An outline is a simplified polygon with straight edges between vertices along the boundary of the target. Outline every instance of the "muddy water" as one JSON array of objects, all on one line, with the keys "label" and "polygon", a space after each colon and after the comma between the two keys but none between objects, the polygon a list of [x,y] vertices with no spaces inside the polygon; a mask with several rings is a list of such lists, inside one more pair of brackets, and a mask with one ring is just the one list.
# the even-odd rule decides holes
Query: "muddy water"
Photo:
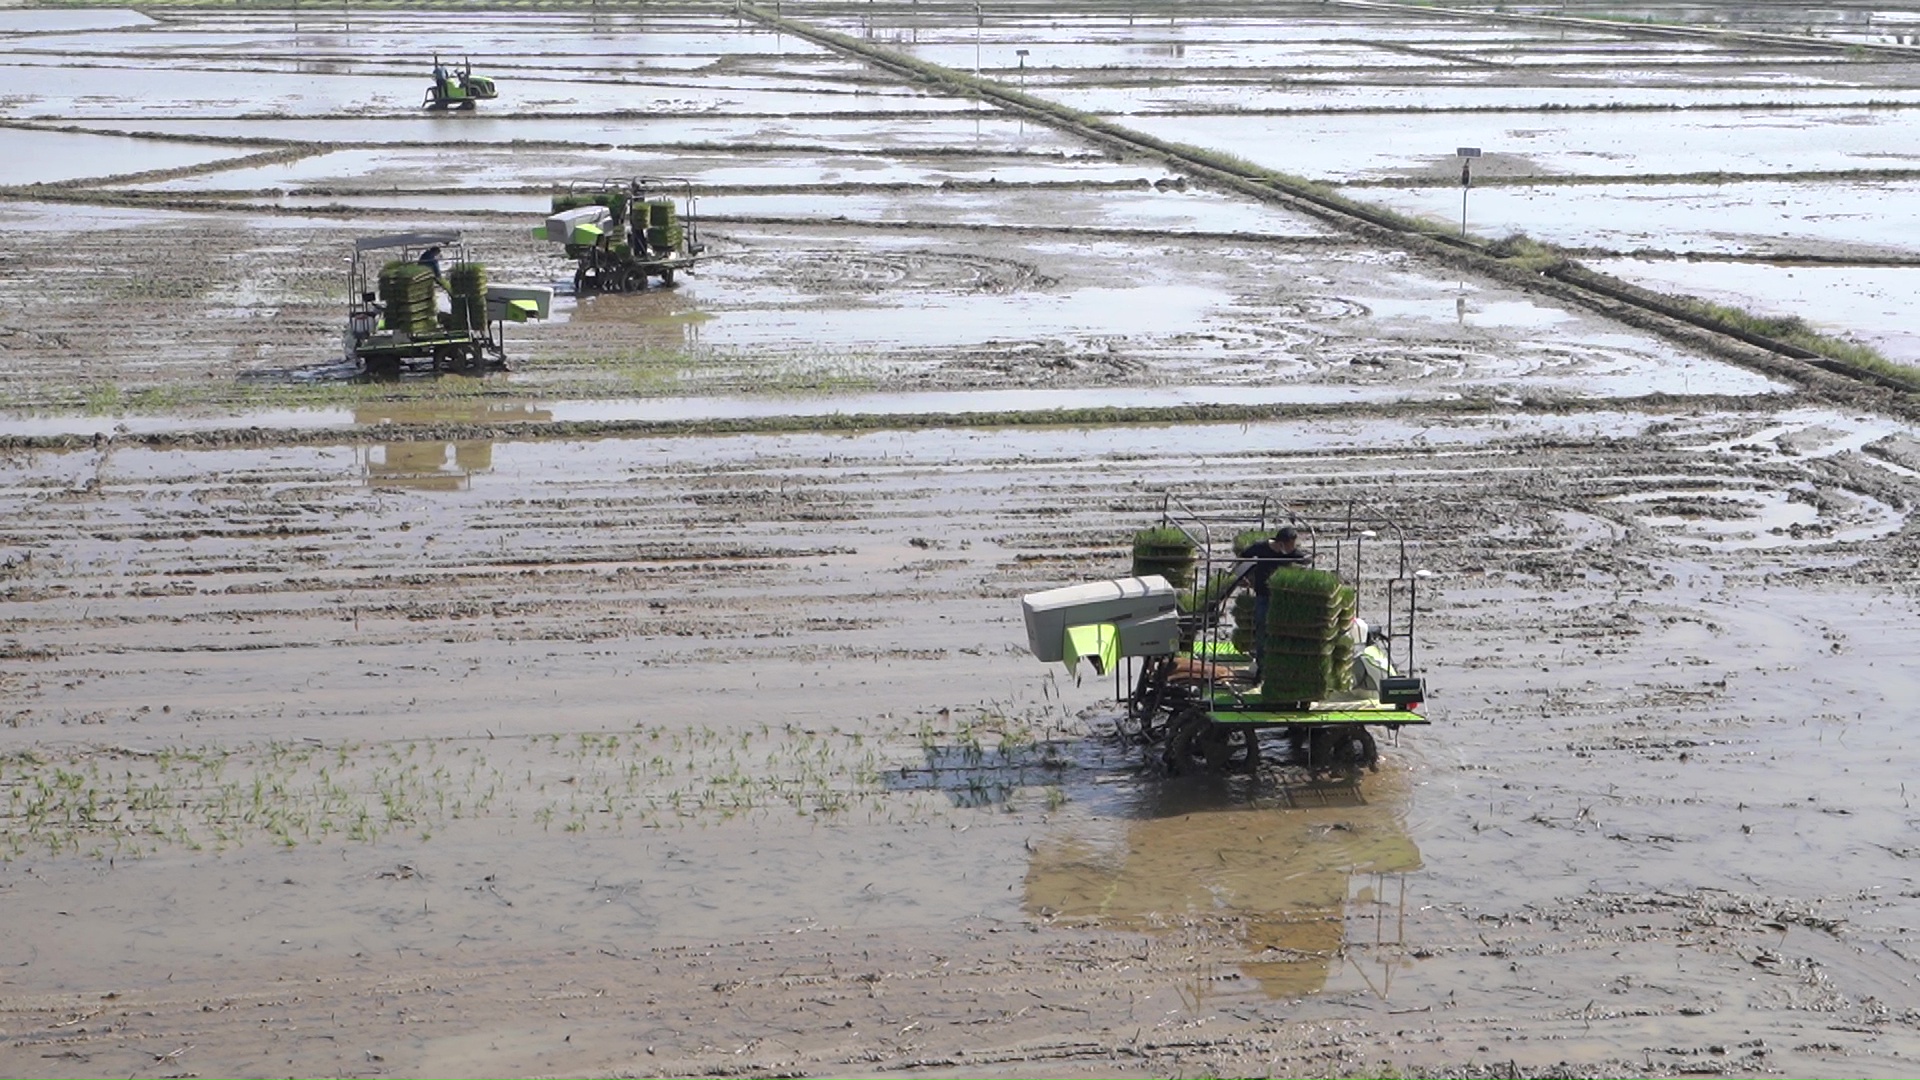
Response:
[{"label": "muddy water", "polygon": [[[143,118],[207,118],[364,112],[377,115],[418,115],[429,79],[426,73],[387,76],[317,75],[291,71],[281,74],[248,71],[120,70],[105,84],[97,72],[32,63],[0,68],[0,90],[12,103],[6,115],[23,120]],[[626,85],[579,82],[515,82],[502,74],[495,78],[515,95],[503,108],[523,115],[624,110],[669,116],[731,113],[776,115],[846,112],[908,111],[935,114],[968,111],[966,102],[917,94],[834,95],[749,89],[723,84],[715,87]]]},{"label": "muddy water", "polygon": [[[724,227],[769,219],[827,224],[850,218],[886,224],[912,223],[938,227],[971,226],[1039,230],[1227,234],[1227,239],[1327,236],[1324,227],[1273,207],[1247,204],[1216,193],[1194,190],[1172,194],[1151,187],[1170,179],[1134,168],[1129,179],[1140,184],[1137,190],[1100,190],[1097,204],[1089,205],[1086,192],[1060,192],[1009,184],[1002,190],[896,192],[874,195],[835,193],[830,199],[817,195],[708,195],[699,200],[702,214]],[[415,210],[432,214],[487,212],[520,214],[533,221],[547,210],[550,195],[449,195],[423,190],[372,195],[263,195],[238,201],[242,205],[318,208],[340,206],[389,211]],[[1072,173],[1053,173],[1053,182],[1075,183]],[[596,169],[587,179],[604,179],[608,171]],[[998,170],[986,180],[998,184]]]},{"label": "muddy water", "polygon": [[133,139],[51,132],[10,130],[1,135],[9,152],[4,164],[0,164],[0,183],[12,185],[54,182],[143,171],[198,166],[237,156],[236,152],[223,148],[174,144],[160,145]]},{"label": "muddy water", "polygon": [[[198,449],[192,441],[5,453],[0,475],[0,897],[0,1071],[23,1075],[777,1073],[1473,1075],[1737,1073],[1911,1075],[1917,1066],[1912,815],[1905,784],[1914,487],[1920,447],[1910,425],[1734,369],[1591,315],[1316,233],[1140,245],[1134,238],[872,227],[865,221],[717,229],[727,257],[675,290],[576,306],[561,324],[518,331],[503,399],[363,405],[321,416],[366,428],[331,445]],[[1405,733],[1358,787],[1317,785],[1276,763],[1250,778],[1165,780],[1111,737],[1111,686],[1032,662],[1020,646],[1019,595],[1125,571],[1125,541],[1173,492],[1197,502],[1262,493],[1337,515],[1356,499],[1384,506],[1433,575],[1421,653],[1434,725]],[[9,400],[64,403],[56,422],[209,426],[311,422],[258,408],[328,375],[342,233],[413,225],[413,211],[354,222],[89,210],[112,228],[14,230],[11,289],[34,321],[7,327]],[[1009,406],[1172,391],[1387,395],[1376,416],[1293,422],[662,438],[408,438],[435,424],[522,424],[661,406],[920,409],[1000,393]],[[1010,144],[1020,126],[797,120],[789,127],[866,146]],[[858,351],[772,356],[766,327],[826,327],[844,312]],[[463,221],[513,275],[554,272],[511,221]],[[1484,400],[1565,396],[1569,410],[1460,417],[1425,402],[1469,391]],[[1000,211],[1068,224],[1113,220],[1103,206],[1011,200]],[[417,126],[331,117],[222,127],[259,132]],[[1743,412],[1722,400],[1648,401],[1647,391],[1749,394]],[[768,126],[721,116],[712,129],[750,140]],[[540,124],[478,115],[489,139]]]},{"label": "muddy water", "polygon": [[[1137,183],[1142,179],[1142,165],[1105,162],[1029,162],[1016,157],[911,162],[894,159],[797,154],[757,155],[755,161],[743,162],[738,154],[689,161],[689,155],[631,150],[532,153],[526,150],[468,148],[460,151],[413,149],[336,151],[281,164],[221,171],[213,170],[132,187],[148,191],[249,190],[322,186],[392,185],[399,179],[411,183],[433,173],[456,176],[463,187],[524,186],[546,188],[574,182],[596,183],[608,177],[670,174],[687,178],[705,193],[717,187],[849,184],[936,186],[948,181],[1017,184],[1042,182]],[[1150,174],[1150,179],[1166,179],[1165,171]],[[1036,128],[1040,142],[1052,140]]]},{"label": "muddy water", "polygon": [[1036,149],[1053,154],[1071,146],[1078,153],[1089,153],[1085,147],[1033,125],[987,112],[964,116],[932,116],[907,123],[825,117],[759,118],[708,118],[660,117],[637,121],[631,118],[501,116],[494,111],[455,115],[371,117],[359,119],[305,117],[165,119],[125,116],[81,121],[77,125],[103,131],[239,138],[276,138],[307,142],[413,142],[431,140],[504,143],[519,140],[634,146],[636,125],[644,125],[644,145],[726,143],[746,148],[791,145],[811,152],[840,149],[964,147],[991,153],[1016,153]]},{"label": "muddy water", "polygon": [[[1734,184],[1609,185],[1602,189],[1517,186],[1476,189],[1469,197],[1469,229],[1477,233],[1497,236],[1520,232],[1559,246],[1620,250],[1684,251],[1697,254],[1886,256],[1907,257],[1920,245],[1920,232],[1880,212],[1888,200],[1905,199],[1913,185],[1900,181],[1861,182],[1759,181]],[[1459,221],[1460,195],[1454,190],[1354,192],[1382,204],[1432,219]],[[1720,290],[1744,294],[1766,285],[1754,279],[1754,271],[1716,266],[1713,278],[1726,277]],[[1701,269],[1695,266],[1687,276],[1700,281]]]},{"label": "muddy water", "polygon": [[[384,447],[39,454],[15,459],[8,486],[9,610],[20,637],[5,660],[4,783],[25,798],[57,767],[112,825],[89,824],[71,799],[15,824],[0,886],[36,936],[0,935],[20,1073],[116,1070],[191,1024],[197,1069],[319,1071],[376,1055],[409,1074],[472,1068],[675,1071],[741,1057],[843,1072],[862,1046],[914,1060],[1045,1037],[1069,1007],[1076,1037],[1147,1043],[1151,1072],[1273,1058],[1458,1069],[1488,1044],[1523,1067],[1626,1060],[1677,1068],[1725,1056],[1795,1072],[1900,1072],[1920,1040],[1875,1009],[1910,978],[1903,701],[1918,689],[1899,661],[1913,599],[1873,583],[1897,574],[1913,471],[1897,467],[1901,426],[1814,409],[1803,413],[1496,418],[1427,429],[1416,420],[1157,428],[480,444],[437,451],[473,466],[457,485],[394,484]],[[1160,485],[1215,492],[1365,493],[1394,507],[1435,576],[1425,650],[1435,725],[1403,734],[1359,787],[1315,785],[1279,766],[1237,780],[1159,780],[1109,736],[1106,680],[1072,681],[1022,655],[1014,600],[1021,591],[1112,574]],[[1770,546],[1699,545],[1641,496],[1663,490],[1716,523],[1745,514]],[[1807,486],[1824,493],[1791,522],[1775,522],[1729,494]],[[259,1042],[260,1019],[326,1036]],[[316,980],[292,1001],[275,981],[291,970]],[[790,1038],[754,1043],[784,1017]]]},{"label": "muddy water", "polygon": [[[1317,82],[1292,81],[1284,90],[1199,82],[1160,87],[1087,87],[1067,83],[1046,86],[1046,97],[1091,112],[1121,116],[1192,111],[1331,110],[1336,109],[1481,110],[1537,108],[1549,103],[1560,108],[1722,106],[1757,103],[1752,88],[1726,88],[1704,74],[1695,80],[1703,85],[1688,85],[1683,71],[1668,78],[1678,86],[1556,86],[1459,85],[1452,76],[1441,85],[1357,85],[1345,79],[1323,77]],[[1836,87],[1827,84],[1833,72],[1816,68],[1817,73],[1797,74],[1789,70],[1775,72],[1762,101],[1781,105],[1862,107],[1879,100],[1914,103],[1920,92],[1888,86]],[[1481,76],[1491,82],[1501,76],[1488,73]]]},{"label": "muddy water", "polygon": [[78,30],[99,30],[151,25],[153,21],[147,16],[128,11],[102,10],[61,11],[57,10],[0,10],[0,31],[12,34],[30,34],[53,33]]},{"label": "muddy water", "polygon": [[[1396,765],[1384,774],[1366,777],[1361,784],[1273,783],[1270,777],[1224,793],[1218,781],[1174,782],[1122,791],[1105,799],[1111,818],[1060,827],[1036,843],[1022,892],[1026,913],[1048,922],[1154,934],[1211,922],[1223,923],[1250,955],[1238,970],[1269,998],[1294,1000],[1334,989],[1361,992],[1366,975],[1378,975],[1378,988],[1388,992],[1405,953],[1384,947],[1404,945],[1408,880],[1423,868],[1419,850],[1407,833],[1407,775]],[[1371,945],[1384,946],[1365,960],[1360,979],[1349,969],[1348,939],[1361,951]]]},{"label": "muddy water", "polygon": [[[1378,388],[1299,386],[1267,387],[1205,386],[1164,386],[1129,390],[1019,390],[923,393],[861,394],[803,397],[784,395],[776,398],[676,396],[662,399],[618,399],[490,404],[482,408],[428,401],[373,408],[285,410],[240,413],[224,420],[234,428],[319,429],[390,423],[421,426],[560,422],[579,423],[620,423],[859,415],[983,414],[1098,408],[1160,408],[1195,405],[1325,404],[1343,402],[1396,400],[1406,395]],[[60,435],[142,435],[192,432],[204,429],[208,418],[51,416],[0,418],[0,435],[34,437]],[[413,451],[439,460],[439,448],[428,447]]]},{"label": "muddy water", "polygon": [[[1340,401],[1461,395],[1582,397],[1776,393],[1782,384],[1689,354],[1643,332],[1622,330],[1589,313],[1544,304],[1517,289],[1454,278],[1406,257],[1344,250],[1321,235],[1241,235],[1144,248],[1139,235],[902,226],[878,231],[856,223],[730,225],[720,221],[705,231],[713,257],[674,288],[563,305],[553,323],[511,329],[506,393],[514,399],[749,399],[748,411],[793,413],[969,407],[922,397],[952,393],[1018,394],[1010,400],[1045,408],[1085,390],[1089,401],[1150,400],[1163,388],[1181,400],[1221,400]],[[204,212],[122,216],[127,223],[152,220],[164,243],[125,229],[16,233],[35,271],[15,273],[13,287],[30,291],[73,282],[53,300],[73,321],[23,352],[12,383],[18,431],[47,429],[34,410],[87,414],[78,430],[137,428],[170,411],[231,418],[260,410],[234,379],[286,393],[338,381],[340,236],[390,231],[404,221],[244,220]],[[571,267],[551,247],[527,240],[533,214],[520,226],[503,219],[469,224],[469,238],[499,281],[563,282]],[[1071,191],[959,197],[962,205],[1010,205],[1010,220],[1058,205],[1089,226],[1123,219],[1114,207],[1075,205]],[[127,364],[127,382],[105,401],[68,358],[72,350]],[[1155,190],[1138,200],[1192,215],[1223,200]],[[901,192],[881,214],[919,214],[927,198]]]},{"label": "muddy water", "polygon": [[1738,302],[1769,313],[1797,316],[1824,333],[1848,336],[1868,344],[1890,358],[1909,363],[1920,362],[1920,337],[1913,329],[1911,311],[1915,268],[1905,267],[1788,265],[1778,266],[1731,263],[1708,264],[1706,274],[1698,263],[1618,259],[1594,261],[1596,268],[1650,288],[1689,293],[1720,303]]},{"label": "muddy water", "polygon": [[[1172,44],[1150,41],[1098,47],[1063,45],[1039,46],[1040,65],[1097,68],[1104,63],[1136,68],[1183,67],[1334,68],[1350,70],[1431,66],[1432,60],[1354,44],[1280,43],[1273,45],[1239,42],[1199,42]],[[975,52],[972,42],[918,43],[909,50],[915,57],[958,70],[973,71]],[[1016,49],[1027,44],[1019,35],[1010,35],[980,49],[981,63],[1001,72],[1018,69]]]},{"label": "muddy water", "polygon": [[1904,167],[1920,147],[1920,121],[1902,111],[1843,109],[1810,113],[1760,108],[1715,113],[1587,114],[1568,124],[1536,114],[1437,115],[1423,123],[1420,145],[1393,136],[1404,127],[1405,117],[1366,115],[1278,117],[1133,117],[1130,125],[1155,136],[1248,156],[1267,167],[1328,182],[1415,170],[1463,145],[1524,157],[1542,172],[1630,176],[1711,171],[1754,173]]}]

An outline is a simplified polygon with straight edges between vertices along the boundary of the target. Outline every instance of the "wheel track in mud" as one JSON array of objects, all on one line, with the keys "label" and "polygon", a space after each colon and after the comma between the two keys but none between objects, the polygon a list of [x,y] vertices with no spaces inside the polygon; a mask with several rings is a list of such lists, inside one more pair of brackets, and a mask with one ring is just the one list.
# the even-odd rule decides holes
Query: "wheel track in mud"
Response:
[{"label": "wheel track in mud", "polygon": [[1612,413],[1685,414],[1703,410],[1741,412],[1778,405],[1778,395],[1650,395],[1599,400],[1501,400],[1490,390],[1485,397],[1335,404],[1228,404],[951,413],[843,413],[663,420],[515,421],[397,425],[375,423],[307,428],[246,427],[121,433],[108,437],[74,433],[0,435],[0,453],[121,446],[192,449],[270,446],[333,446],[366,442],[401,443],[484,441],[564,441],[613,436],[705,436],[746,434],[839,433],[950,428],[1023,428],[1065,426],[1165,425],[1172,423],[1246,423],[1267,421],[1416,418],[1425,421],[1486,416]]},{"label": "wheel track in mud", "polygon": [[[912,604],[923,589],[956,573],[1007,592],[1040,585],[1065,562],[1124,560],[1105,483],[1035,480],[1080,462],[1075,450],[1010,451],[969,461],[956,474],[867,450],[825,468],[817,459],[772,454],[712,468],[693,461],[660,468],[616,492],[592,477],[551,487],[534,503],[517,491],[447,505],[443,522],[432,508],[389,505],[376,478],[345,472],[246,470],[268,488],[130,473],[74,497],[57,482],[73,465],[56,454],[20,463],[21,480],[0,495],[14,510],[0,545],[37,555],[0,578],[0,592],[49,647],[59,648],[83,623],[94,628],[172,626],[165,642],[123,641],[117,651],[258,646],[244,627],[263,619],[319,627],[351,618],[357,634],[429,641],[447,620],[483,635],[534,638],[572,626],[591,636],[624,636],[643,623],[672,639],[805,630],[807,611],[758,594],[776,586],[794,562],[858,562],[863,549],[936,535],[944,501],[976,506],[993,543],[970,556],[928,541],[900,578],[864,583],[857,603]],[[1861,548],[1898,543],[1914,484],[1867,449],[1836,456],[1811,431],[1805,449],[1760,455],[1771,421],[1757,411],[1723,423],[1678,422],[1611,439],[1575,439],[1543,429],[1438,445],[1246,451],[1209,460],[1204,474],[1230,487],[1264,475],[1285,475],[1301,503],[1362,501],[1419,508],[1434,570],[1473,577],[1513,575],[1573,585],[1594,568],[1624,580],[1647,577],[1639,546],[1665,548],[1740,527],[1753,542],[1705,545],[1706,558],[1745,561],[1754,545],[1781,543],[1767,511],[1812,478],[1822,497],[1795,510],[1810,536],[1850,533]],[[1117,461],[1111,467],[1173,485],[1196,467],[1183,455]],[[808,520],[813,541],[773,551],[746,538]],[[367,546],[368,530],[441,537],[431,545]],[[274,524],[222,533],[211,548],[205,513],[230,521]],[[776,475],[782,496],[717,500],[737,483],[762,492]],[[215,450],[248,466],[275,449]],[[1667,509],[1676,498],[1704,512],[1678,521]],[[1029,477],[1007,493],[994,478],[1009,469]],[[541,558],[531,566],[507,538],[537,546]],[[705,595],[699,619],[677,611],[691,595]],[[661,451],[629,448],[636,461]]]},{"label": "wheel track in mud", "polygon": [[[1546,294],[1709,352],[1732,363],[1794,382],[1831,400],[1852,401],[1863,383],[1883,392],[1880,408],[1908,417],[1920,416],[1919,371],[1912,386],[1845,360],[1826,356],[1682,307],[1674,297],[1664,297],[1578,265],[1559,253],[1554,265],[1541,270],[1508,262],[1479,241],[1422,231],[1410,219],[1364,204],[1320,192],[1295,179],[1238,171],[1203,151],[1166,141],[1020,91],[818,27],[751,4],[739,3],[733,10],[756,21],[949,93],[983,98],[1003,110],[1103,146],[1159,159],[1223,188],[1287,208],[1366,239],[1386,243],[1535,292]],[[1349,6],[1395,8],[1399,6],[1351,2]]]},{"label": "wheel track in mud", "polygon": [[813,293],[911,291],[1012,292],[1048,283],[1032,266],[1016,260],[955,252],[903,251],[852,252],[836,249],[749,250],[734,257],[731,276],[748,283],[777,282]]}]

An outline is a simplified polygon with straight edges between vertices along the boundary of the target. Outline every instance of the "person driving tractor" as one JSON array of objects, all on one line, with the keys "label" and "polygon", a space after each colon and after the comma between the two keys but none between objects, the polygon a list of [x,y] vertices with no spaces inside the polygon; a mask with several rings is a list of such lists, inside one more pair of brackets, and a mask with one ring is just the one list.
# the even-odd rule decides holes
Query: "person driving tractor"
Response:
[{"label": "person driving tractor", "polygon": [[1298,532],[1292,527],[1282,527],[1269,538],[1252,543],[1238,553],[1240,558],[1255,560],[1254,566],[1246,576],[1254,594],[1254,667],[1249,677],[1257,680],[1262,669],[1268,611],[1270,602],[1269,579],[1276,570],[1286,567],[1310,565],[1311,556],[1297,547]]}]

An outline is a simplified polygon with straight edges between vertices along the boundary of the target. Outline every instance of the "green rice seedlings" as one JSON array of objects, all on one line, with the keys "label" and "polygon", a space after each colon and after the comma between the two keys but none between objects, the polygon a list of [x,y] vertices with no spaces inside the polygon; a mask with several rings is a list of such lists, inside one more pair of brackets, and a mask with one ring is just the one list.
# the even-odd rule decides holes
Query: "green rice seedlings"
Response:
[{"label": "green rice seedlings", "polygon": [[1354,591],[1331,572],[1306,568],[1281,568],[1269,578],[1269,600],[1262,666],[1261,700],[1275,704],[1296,704],[1320,700],[1350,685],[1351,645],[1348,633],[1355,604]]},{"label": "green rice seedlings", "polygon": [[1181,529],[1171,526],[1157,526],[1136,533],[1133,538],[1131,575],[1135,577],[1160,575],[1178,590],[1185,590],[1191,585],[1194,566],[1197,558],[1194,541]]}]

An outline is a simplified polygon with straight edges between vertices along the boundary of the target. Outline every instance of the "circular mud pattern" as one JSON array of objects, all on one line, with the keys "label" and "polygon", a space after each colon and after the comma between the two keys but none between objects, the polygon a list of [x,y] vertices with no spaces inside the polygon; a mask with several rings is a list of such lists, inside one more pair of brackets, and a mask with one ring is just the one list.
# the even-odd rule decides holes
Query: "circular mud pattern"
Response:
[{"label": "circular mud pattern", "polygon": [[902,292],[977,292],[1008,293],[1047,283],[1032,266],[1009,259],[944,252],[920,251],[857,251],[813,249],[750,252],[728,259],[727,273],[733,280],[757,284],[778,285],[802,291],[823,294]]},{"label": "circular mud pattern", "polygon": [[1373,313],[1367,306],[1357,301],[1327,296],[1300,296],[1279,298],[1269,308],[1271,314],[1283,319],[1297,319],[1317,322],[1336,321],[1364,317]]}]

